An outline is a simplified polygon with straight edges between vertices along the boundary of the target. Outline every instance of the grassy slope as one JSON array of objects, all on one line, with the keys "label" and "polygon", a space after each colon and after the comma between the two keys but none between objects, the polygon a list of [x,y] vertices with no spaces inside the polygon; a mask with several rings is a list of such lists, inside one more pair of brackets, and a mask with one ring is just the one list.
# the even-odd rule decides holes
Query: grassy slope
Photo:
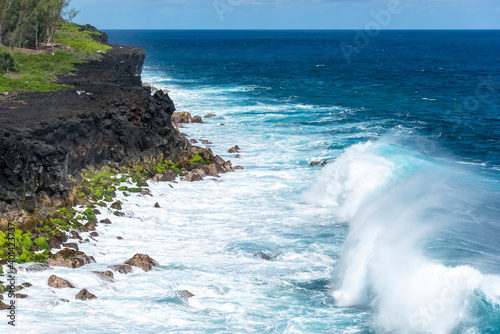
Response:
[{"label": "grassy slope", "polygon": [[61,74],[68,73],[75,70],[74,64],[99,58],[99,50],[106,51],[112,48],[106,45],[101,44],[93,40],[89,31],[79,31],[78,25],[71,23],[63,23],[61,27],[55,34],[55,42],[69,46],[70,49],[62,51],[55,51],[54,54],[48,53],[33,55],[27,54],[19,49],[14,50],[14,57],[21,67],[18,72],[6,74],[0,77],[0,92],[23,91],[55,91],[70,88],[69,86],[61,85],[54,83],[57,74]]}]

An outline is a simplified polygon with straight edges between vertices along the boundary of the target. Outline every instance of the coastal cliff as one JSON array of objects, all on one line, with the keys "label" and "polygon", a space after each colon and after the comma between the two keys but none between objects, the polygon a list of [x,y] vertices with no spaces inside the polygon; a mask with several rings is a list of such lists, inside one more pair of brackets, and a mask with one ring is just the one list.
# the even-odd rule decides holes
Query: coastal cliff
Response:
[{"label": "coastal cliff", "polygon": [[71,89],[46,93],[38,92],[20,93],[0,98],[0,216],[6,217],[10,213],[22,210],[33,212],[41,206],[73,205],[75,198],[75,182],[84,168],[92,167],[97,168],[104,165],[125,166],[140,162],[147,162],[163,159],[175,160],[186,144],[171,124],[171,116],[175,109],[174,104],[167,94],[159,91],[152,96],[150,89],[142,86],[140,75],[145,57],[145,50],[135,47],[113,45],[113,49],[105,53],[98,60],[76,65],[77,71],[58,77],[58,83],[75,86]]}]

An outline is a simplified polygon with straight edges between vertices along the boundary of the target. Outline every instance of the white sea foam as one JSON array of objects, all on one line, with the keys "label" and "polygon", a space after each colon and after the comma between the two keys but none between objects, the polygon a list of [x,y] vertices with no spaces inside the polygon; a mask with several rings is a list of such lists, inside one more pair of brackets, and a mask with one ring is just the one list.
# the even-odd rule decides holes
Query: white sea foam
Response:
[{"label": "white sea foam", "polygon": [[[376,310],[374,327],[381,332],[394,331],[400,333],[450,333],[461,324],[474,323],[474,304],[479,299],[478,294],[484,294],[491,304],[498,303],[500,296],[500,276],[492,275],[486,276],[472,266],[476,263],[458,266],[447,266],[440,263],[439,258],[429,258],[424,250],[425,241],[438,237],[445,230],[459,232],[449,232],[452,238],[481,238],[481,228],[468,226],[468,220],[478,215],[462,218],[464,210],[472,212],[482,191],[464,171],[459,172],[450,170],[448,165],[439,165],[419,155],[386,143],[382,140],[377,143],[358,144],[348,149],[322,171],[315,186],[306,193],[306,198],[313,202],[329,206],[337,220],[349,221],[349,233],[342,248],[341,261],[337,266],[330,292],[339,306],[371,306]],[[456,196],[458,190],[468,193],[468,197]],[[476,220],[475,226],[483,225],[482,220]],[[484,212],[488,219],[495,219]]]}]

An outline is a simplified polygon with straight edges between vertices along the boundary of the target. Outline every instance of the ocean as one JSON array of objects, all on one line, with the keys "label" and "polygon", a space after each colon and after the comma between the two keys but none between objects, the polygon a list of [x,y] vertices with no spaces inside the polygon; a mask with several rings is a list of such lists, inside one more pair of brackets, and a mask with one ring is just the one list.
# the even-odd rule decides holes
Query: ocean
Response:
[{"label": "ocean", "polygon": [[[197,115],[216,114],[215,118],[204,118],[205,124],[188,124],[180,130],[196,141],[209,140],[213,152],[245,169],[200,182],[150,183],[153,196],[120,196],[126,217],[114,217],[111,211],[103,213],[98,219],[110,218],[114,224],[98,226],[99,241],[79,247],[98,262],[76,269],[58,268],[25,276],[34,286],[33,298],[20,300],[18,322],[25,333],[387,333],[500,333],[500,31],[383,31],[377,36],[356,45],[355,31],[145,31],[107,30],[111,43],[140,46],[148,52],[141,80],[159,88],[168,88],[178,110]],[[115,283],[104,282],[90,270],[107,270],[106,266],[120,263],[138,253],[148,254],[161,265],[147,274],[138,269],[127,275],[115,273]],[[74,291],[50,291],[45,282],[52,273],[67,279],[99,296],[97,300],[74,302]],[[242,149],[238,156],[227,151],[236,144]],[[312,160],[327,163],[311,167]],[[187,299],[184,289],[196,296]],[[61,298],[71,299],[71,303],[60,303]]]}]

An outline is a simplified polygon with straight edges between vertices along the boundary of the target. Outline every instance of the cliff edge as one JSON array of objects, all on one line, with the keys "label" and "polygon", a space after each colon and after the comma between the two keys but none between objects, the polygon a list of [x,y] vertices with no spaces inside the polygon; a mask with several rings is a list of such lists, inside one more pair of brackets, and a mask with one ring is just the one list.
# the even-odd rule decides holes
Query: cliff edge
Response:
[{"label": "cliff edge", "polygon": [[174,104],[167,94],[159,91],[152,96],[149,88],[142,87],[140,76],[145,57],[145,50],[136,47],[113,45],[113,49],[106,53],[98,60],[76,65],[78,70],[58,78],[58,83],[75,86],[68,90],[46,93],[32,92],[0,97],[0,216],[5,216],[10,212],[23,209],[33,213],[41,201],[53,206],[74,204],[75,183],[73,178],[78,178],[81,170],[89,166],[98,167],[104,165],[128,165],[162,159],[176,160],[176,156],[186,144],[171,124],[171,116],[175,109]]}]

